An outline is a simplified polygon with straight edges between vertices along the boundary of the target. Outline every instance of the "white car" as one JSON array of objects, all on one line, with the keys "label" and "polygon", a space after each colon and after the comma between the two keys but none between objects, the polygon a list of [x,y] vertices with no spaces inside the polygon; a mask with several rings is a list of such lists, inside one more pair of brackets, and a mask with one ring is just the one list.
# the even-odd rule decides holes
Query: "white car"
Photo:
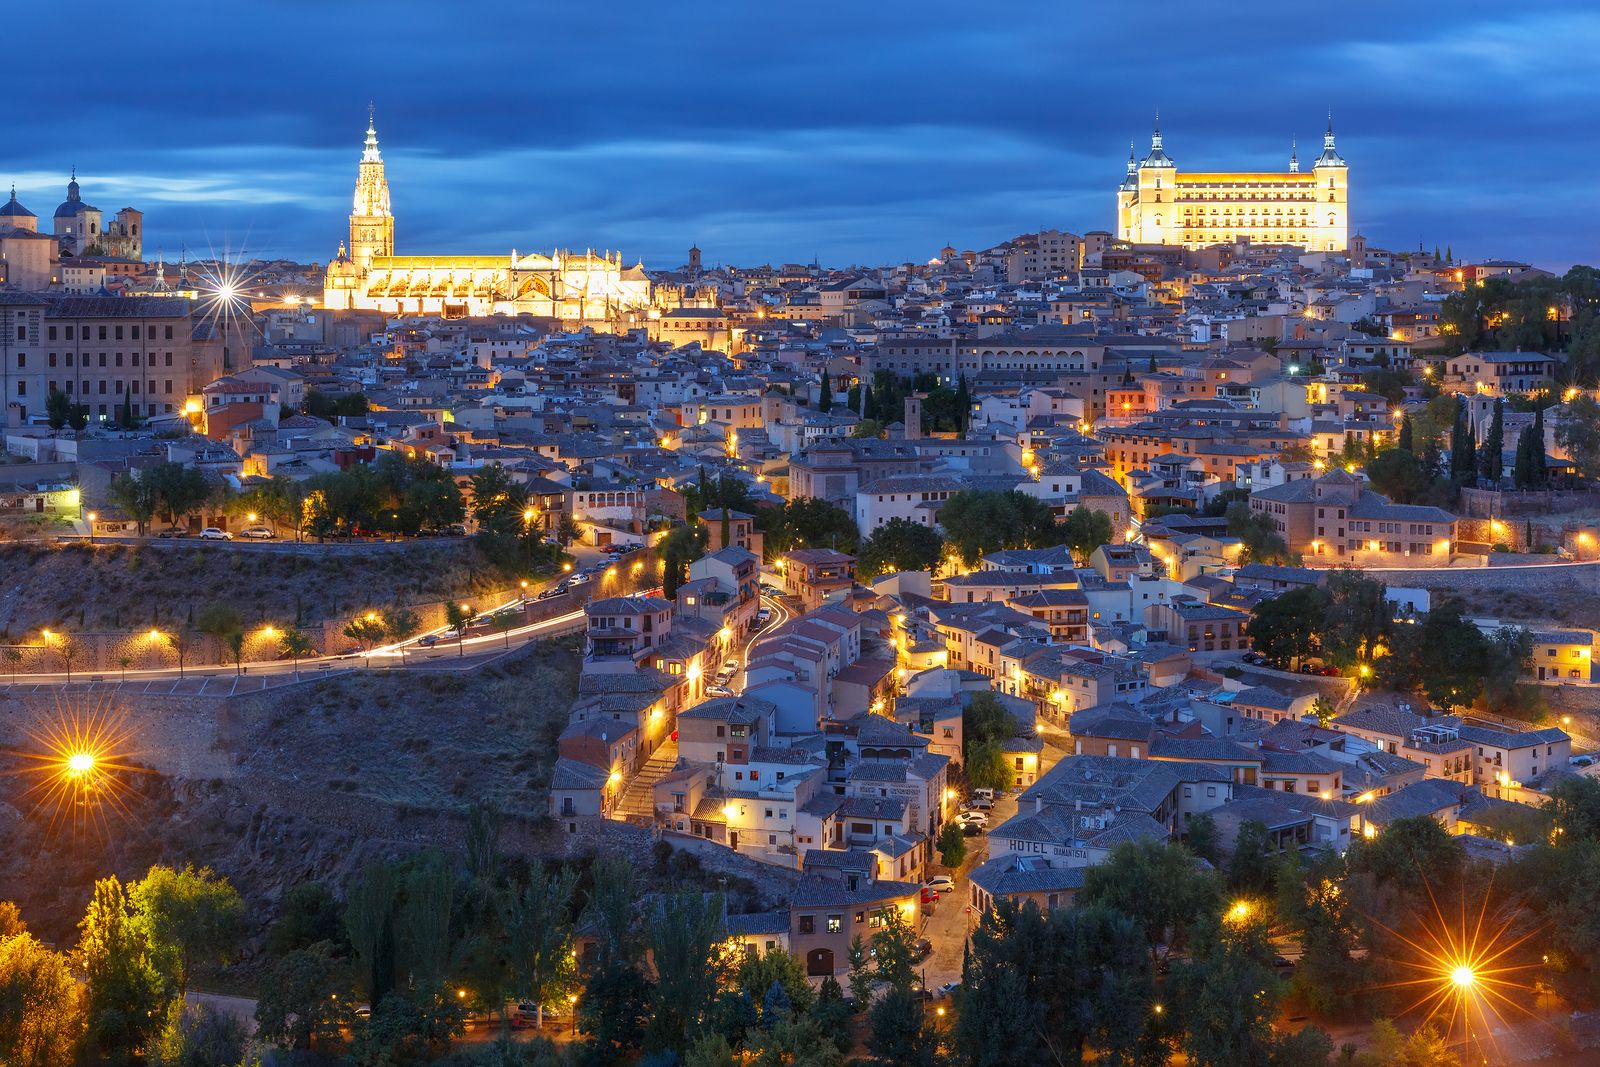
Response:
[{"label": "white car", "polygon": [[268,527],[262,526],[250,526],[241,531],[242,536],[252,539],[260,539],[262,540],[273,539],[275,535]]},{"label": "white car", "polygon": [[961,813],[954,821],[961,826],[973,825],[986,828],[989,822],[988,816],[980,812],[970,811]]},{"label": "white car", "polygon": [[955,887],[954,879],[947,875],[935,875],[926,881],[923,886],[924,889],[930,889],[942,893],[948,893],[953,891]]},{"label": "white car", "polygon": [[214,527],[209,527],[203,529],[199,535],[200,539],[206,540],[225,541],[232,541],[234,538],[233,534]]}]

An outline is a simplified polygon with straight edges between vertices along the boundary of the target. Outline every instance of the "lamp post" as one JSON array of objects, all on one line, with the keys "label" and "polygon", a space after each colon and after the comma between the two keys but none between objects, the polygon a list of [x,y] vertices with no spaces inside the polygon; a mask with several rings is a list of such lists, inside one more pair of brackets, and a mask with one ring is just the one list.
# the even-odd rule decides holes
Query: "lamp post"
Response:
[{"label": "lamp post", "polygon": [[98,517],[97,512],[93,511],[89,511],[86,515],[88,532],[88,537],[89,543],[94,544],[95,531],[94,527]]}]

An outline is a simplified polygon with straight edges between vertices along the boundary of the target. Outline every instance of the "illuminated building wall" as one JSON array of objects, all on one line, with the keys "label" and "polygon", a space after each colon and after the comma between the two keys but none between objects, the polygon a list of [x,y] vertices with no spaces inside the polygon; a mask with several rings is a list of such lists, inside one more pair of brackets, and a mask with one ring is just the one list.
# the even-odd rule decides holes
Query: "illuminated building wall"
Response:
[{"label": "illuminated building wall", "polygon": [[1330,119],[1323,150],[1308,172],[1302,172],[1293,149],[1286,172],[1184,173],[1164,151],[1159,125],[1152,138],[1152,150],[1139,162],[1130,150],[1127,173],[1117,192],[1119,238],[1138,244],[1171,244],[1193,249],[1245,240],[1255,243],[1297,245],[1312,251],[1341,251],[1348,246],[1348,168],[1336,150]]}]

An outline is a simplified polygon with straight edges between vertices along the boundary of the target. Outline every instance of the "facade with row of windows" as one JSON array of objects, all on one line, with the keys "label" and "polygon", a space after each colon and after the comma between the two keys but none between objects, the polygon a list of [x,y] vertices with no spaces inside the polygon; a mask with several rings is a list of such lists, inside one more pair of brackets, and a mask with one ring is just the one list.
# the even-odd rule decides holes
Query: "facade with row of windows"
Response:
[{"label": "facade with row of windows", "polygon": [[209,323],[195,323],[188,300],[178,298],[61,296],[15,292],[0,294],[0,378],[9,424],[18,425],[43,418],[50,394],[60,393],[87,409],[91,421],[113,420],[125,412],[140,418],[178,413],[204,386],[222,376],[230,351]]}]

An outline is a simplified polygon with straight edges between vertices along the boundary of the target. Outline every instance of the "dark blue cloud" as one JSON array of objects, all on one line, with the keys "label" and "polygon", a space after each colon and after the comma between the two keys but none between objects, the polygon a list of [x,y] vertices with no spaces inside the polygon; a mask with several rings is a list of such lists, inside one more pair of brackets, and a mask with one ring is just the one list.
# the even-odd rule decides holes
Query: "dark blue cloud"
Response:
[{"label": "dark blue cloud", "polygon": [[87,199],[108,210],[130,202],[146,210],[151,249],[244,247],[266,254],[325,259],[342,235],[368,99],[376,101],[403,253],[598,247],[673,266],[693,240],[714,260],[881,263],[926,258],[947,241],[978,248],[1043,224],[1081,231],[1113,226],[1113,193],[1131,137],[1145,150],[1152,113],[1160,109],[1169,152],[1185,167],[1216,169],[1283,166],[1291,136],[1313,156],[1330,106],[1351,172],[1354,223],[1377,243],[1400,247],[1451,243],[1462,256],[1523,256],[1553,267],[1598,257],[1590,177],[1600,166],[1591,106],[1591,58],[1600,46],[1600,12],[1577,2],[1518,12],[1501,3],[1345,5],[1334,18],[1324,8],[1262,10],[1257,4],[862,3],[821,0],[803,5],[519,2],[221,3],[184,10],[81,2],[69,25],[92,28],[93,61],[68,61],[59,4],[28,0],[12,15],[8,81],[15,88],[4,179],[42,216],[60,199],[67,168],[77,165]]}]

